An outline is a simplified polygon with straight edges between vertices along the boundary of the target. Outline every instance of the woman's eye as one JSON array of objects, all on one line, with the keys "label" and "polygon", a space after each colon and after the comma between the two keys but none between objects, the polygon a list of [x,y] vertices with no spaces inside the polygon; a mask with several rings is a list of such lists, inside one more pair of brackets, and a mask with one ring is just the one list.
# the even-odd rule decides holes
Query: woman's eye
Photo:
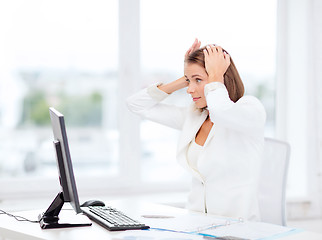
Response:
[{"label": "woman's eye", "polygon": [[185,81],[189,83],[191,81],[189,79],[185,79],[187,80]]},{"label": "woman's eye", "polygon": [[196,80],[197,82],[201,82],[203,80],[198,78]]}]

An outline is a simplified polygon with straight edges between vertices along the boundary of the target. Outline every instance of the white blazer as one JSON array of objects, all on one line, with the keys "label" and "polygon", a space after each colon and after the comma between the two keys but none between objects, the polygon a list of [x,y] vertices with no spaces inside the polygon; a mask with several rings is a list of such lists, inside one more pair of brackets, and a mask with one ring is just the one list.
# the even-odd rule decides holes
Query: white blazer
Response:
[{"label": "white blazer", "polygon": [[260,220],[257,196],[257,187],[264,141],[264,128],[266,116],[265,109],[258,99],[252,96],[244,96],[235,103],[230,100],[227,90],[224,84],[216,82],[205,85],[205,93],[210,119],[214,124],[204,145],[198,160],[198,171],[194,170],[188,163],[186,155],[190,143],[194,138],[208,114],[207,110],[196,109],[193,102],[190,107],[184,108],[166,104],[161,102],[169,95],[154,85],[140,91],[127,99],[127,105],[131,111],[145,118],[182,131],[179,140],[177,150],[177,160],[193,177],[187,204],[188,209],[217,215],[254,220]]}]

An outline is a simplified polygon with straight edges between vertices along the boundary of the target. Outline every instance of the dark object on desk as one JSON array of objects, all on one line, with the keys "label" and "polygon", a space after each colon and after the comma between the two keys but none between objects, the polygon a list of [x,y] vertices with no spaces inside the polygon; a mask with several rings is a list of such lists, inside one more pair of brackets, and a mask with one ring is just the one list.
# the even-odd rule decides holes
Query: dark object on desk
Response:
[{"label": "dark object on desk", "polygon": [[[54,145],[56,152],[56,157],[59,175],[60,184],[62,188],[62,192],[60,192],[46,211],[45,213],[39,215],[39,221],[41,228],[45,229],[50,228],[60,228],[71,227],[88,226],[92,223],[75,222],[77,223],[59,223],[59,217],[58,216],[65,202],[70,202],[77,215],[84,217],[83,213],[97,223],[110,230],[142,229],[146,229],[150,227],[129,218],[124,214],[114,209],[96,205],[106,205],[99,201],[89,201],[84,204],[95,205],[97,206],[82,207],[81,209],[79,201],[75,178],[68,144],[67,134],[65,126],[64,116],[54,108],[50,108],[50,115],[54,136]],[[90,220],[87,217],[86,220]]]},{"label": "dark object on desk", "polygon": [[97,206],[99,206],[104,207],[105,205],[105,203],[99,200],[89,200],[85,202],[80,206],[82,207]]},{"label": "dark object on desk", "polygon": [[128,230],[143,229],[148,229],[149,227],[144,224],[137,221],[131,218],[120,211],[116,209],[111,207],[91,206],[87,207],[83,207],[81,208],[84,214],[86,215],[95,222],[102,226],[110,231]]},{"label": "dark object on desk", "polygon": [[63,228],[76,227],[90,226],[93,224],[89,222],[82,223],[84,222],[80,221],[77,223],[70,223],[72,222],[63,223],[59,222],[59,218],[58,216],[65,202],[63,193],[61,192],[60,192],[53,201],[47,210],[43,213],[38,216],[39,222],[40,225],[42,229]]}]

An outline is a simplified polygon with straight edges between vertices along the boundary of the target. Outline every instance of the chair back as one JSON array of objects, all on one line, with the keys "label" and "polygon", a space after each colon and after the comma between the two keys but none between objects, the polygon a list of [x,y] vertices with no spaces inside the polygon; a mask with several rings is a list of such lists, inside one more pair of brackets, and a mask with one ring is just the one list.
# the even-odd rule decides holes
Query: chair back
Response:
[{"label": "chair back", "polygon": [[285,205],[285,191],[287,179],[288,166],[289,162],[290,154],[290,147],[288,143],[273,139],[269,138],[265,138],[264,151],[259,184],[259,193],[258,197],[259,201],[259,206],[261,217],[261,221],[281,225],[286,226]]}]

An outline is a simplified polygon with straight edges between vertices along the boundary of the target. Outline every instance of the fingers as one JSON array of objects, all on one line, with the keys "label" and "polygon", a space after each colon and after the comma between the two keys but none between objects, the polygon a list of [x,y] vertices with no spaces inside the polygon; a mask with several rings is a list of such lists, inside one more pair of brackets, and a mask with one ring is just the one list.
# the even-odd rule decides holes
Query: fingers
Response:
[{"label": "fingers", "polygon": [[187,58],[193,50],[192,51],[192,47],[190,47],[185,54],[185,58]]},{"label": "fingers", "polygon": [[222,48],[222,47],[215,45],[208,45],[207,44],[206,49],[209,53],[213,52],[217,52],[221,53],[225,52]]},{"label": "fingers", "polygon": [[204,50],[204,54],[209,56],[211,54],[219,52],[219,47],[214,45],[207,45],[205,49]]},{"label": "fingers", "polygon": [[225,51],[223,51],[224,57],[226,61],[230,63],[230,55]]},{"label": "fingers", "polygon": [[191,52],[192,52],[200,48],[201,44],[201,41],[200,41],[196,38],[193,44],[192,43]]},{"label": "fingers", "polygon": [[220,46],[214,45],[207,45],[205,49],[203,50],[205,55],[209,56],[209,54],[218,53],[222,53],[218,55],[223,56],[226,60],[226,58],[230,58],[229,54]]},{"label": "fingers", "polygon": [[[228,53],[219,46],[213,45],[207,45],[203,51],[205,59],[205,67],[206,71],[208,74],[208,76],[212,76],[213,79],[218,78],[222,79],[222,77],[225,73],[230,64],[230,57]],[[218,77],[213,77],[216,76]]]},{"label": "fingers", "polygon": [[187,50],[186,54],[190,54],[192,50],[192,47],[191,47]]},{"label": "fingers", "polygon": [[196,37],[192,45],[187,51],[185,55],[185,59],[186,58],[193,52],[200,48],[201,44],[201,40],[200,42]]},{"label": "fingers", "polygon": [[195,50],[200,48],[201,44],[201,40],[200,42],[196,37],[196,41]]},{"label": "fingers", "polygon": [[197,47],[198,41],[198,40],[197,37],[192,45],[192,47],[193,49],[196,45]]}]

